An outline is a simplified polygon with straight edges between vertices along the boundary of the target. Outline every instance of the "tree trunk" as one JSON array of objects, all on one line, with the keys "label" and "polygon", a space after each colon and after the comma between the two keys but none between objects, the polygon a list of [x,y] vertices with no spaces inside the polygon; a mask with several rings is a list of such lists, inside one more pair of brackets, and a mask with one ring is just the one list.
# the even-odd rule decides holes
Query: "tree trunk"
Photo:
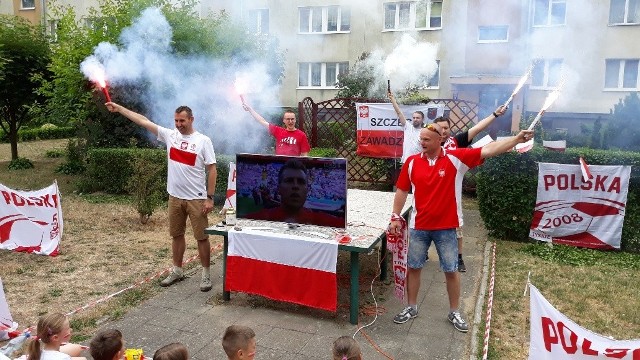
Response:
[{"label": "tree trunk", "polygon": [[15,161],[18,157],[18,146],[17,148],[18,136],[16,122],[11,120],[8,121],[9,125],[9,131],[8,135],[11,147],[11,159]]}]

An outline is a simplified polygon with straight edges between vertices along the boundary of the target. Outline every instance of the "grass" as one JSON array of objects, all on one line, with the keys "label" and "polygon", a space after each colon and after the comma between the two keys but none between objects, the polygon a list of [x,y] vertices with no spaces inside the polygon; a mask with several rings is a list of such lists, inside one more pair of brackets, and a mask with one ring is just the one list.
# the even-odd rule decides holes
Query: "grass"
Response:
[{"label": "grass", "polygon": [[[10,149],[8,144],[0,144],[0,183],[11,188],[27,190],[44,188],[56,180],[60,189],[64,224],[64,234],[60,246],[60,255],[53,257],[5,251],[0,251],[0,275],[13,319],[20,324],[21,329],[36,323],[39,316],[51,312],[69,313],[165,269],[171,264],[170,239],[168,235],[166,206],[156,210],[147,224],[142,225],[129,197],[104,194],[77,194],[74,189],[78,177],[56,173],[55,169],[66,160],[56,155],[65,150],[67,139],[19,143],[19,156],[30,159],[34,165],[34,169],[18,170],[7,170],[10,159]],[[159,287],[156,280],[126,292],[118,296],[73,314],[70,321],[74,332],[72,341],[81,342],[91,337],[96,328],[106,321],[119,318],[129,310],[158,292]],[[188,225],[186,259],[197,254],[197,247]],[[215,210],[210,216],[210,223],[221,221]],[[222,241],[222,237],[211,237],[212,246]]]},{"label": "grass", "polygon": [[[601,335],[612,337],[619,340],[637,339],[640,332],[640,297],[637,291],[637,280],[640,276],[640,255],[617,252],[607,252],[557,245],[522,243],[498,241],[496,253],[496,273],[489,353],[491,359],[524,359],[528,358],[529,336],[529,297],[523,295],[529,271],[531,272],[530,281],[555,308],[581,326]],[[481,350],[482,339],[479,340]]]}]

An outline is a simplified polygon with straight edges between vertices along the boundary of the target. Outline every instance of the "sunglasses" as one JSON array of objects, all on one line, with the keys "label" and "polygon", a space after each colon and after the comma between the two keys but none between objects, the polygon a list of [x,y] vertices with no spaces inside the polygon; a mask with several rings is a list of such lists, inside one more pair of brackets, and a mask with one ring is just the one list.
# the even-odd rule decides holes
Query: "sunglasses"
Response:
[{"label": "sunglasses", "polygon": [[440,136],[442,136],[442,133],[432,124],[425,124],[423,127],[427,129],[437,133]]}]

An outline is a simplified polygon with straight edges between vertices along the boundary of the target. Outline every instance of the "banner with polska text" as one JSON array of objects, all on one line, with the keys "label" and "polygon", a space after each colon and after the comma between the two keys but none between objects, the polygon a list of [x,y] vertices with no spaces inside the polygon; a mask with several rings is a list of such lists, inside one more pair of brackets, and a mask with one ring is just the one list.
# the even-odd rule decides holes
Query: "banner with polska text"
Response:
[{"label": "banner with polska text", "polygon": [[620,249],[622,230],[625,213],[631,166],[615,166],[589,165],[593,179],[584,180],[579,165],[539,163],[539,171],[536,203],[529,236],[536,240],[597,249]]},{"label": "banner with polska text", "polygon": [[0,249],[54,256],[58,254],[60,241],[63,233],[63,226],[62,211],[57,183],[53,184],[43,189],[34,191],[24,191],[14,190],[0,184]]},{"label": "banner with polska text", "polygon": [[[402,158],[403,132],[403,128],[391,103],[356,103],[357,121],[357,155],[378,158]],[[399,106],[408,123],[412,121],[412,114],[416,111],[421,111],[425,114],[424,123],[430,123],[438,117],[443,116],[445,111],[445,104],[426,104],[415,106]]]},{"label": "banner with polska text", "polygon": [[597,334],[578,325],[556,309],[546,300],[535,286],[529,284],[530,296],[530,344],[528,360],[569,360],[592,359],[625,359],[632,360],[640,358],[640,340],[617,340]]}]

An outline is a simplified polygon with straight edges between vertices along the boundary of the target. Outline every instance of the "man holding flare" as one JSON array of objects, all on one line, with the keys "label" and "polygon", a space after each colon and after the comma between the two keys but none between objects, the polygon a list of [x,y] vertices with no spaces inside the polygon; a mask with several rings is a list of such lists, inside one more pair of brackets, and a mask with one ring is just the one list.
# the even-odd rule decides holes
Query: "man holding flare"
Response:
[{"label": "man holding flare", "polygon": [[[450,309],[448,319],[458,331],[467,332],[468,326],[459,311],[460,285],[460,275],[457,270],[457,247],[456,228],[462,225],[461,193],[455,189],[460,188],[464,172],[483,163],[484,158],[493,157],[511,150],[516,144],[525,142],[534,136],[532,130],[523,130],[517,135],[501,141],[491,143],[481,148],[447,150],[441,146],[444,131],[438,123],[432,123],[423,128],[420,133],[420,143],[423,149],[422,153],[410,156],[404,164],[396,184],[397,188],[392,209],[393,214],[389,229],[390,233],[399,236],[405,231],[409,231],[409,242],[407,261],[407,290],[408,306],[394,317],[394,322],[400,324],[418,316],[417,300],[420,284],[421,271],[426,261],[426,253],[432,241],[435,245],[440,259],[440,266],[445,274]],[[403,207],[410,189],[414,191],[413,210],[409,220],[408,229],[404,229],[398,215]]]}]

